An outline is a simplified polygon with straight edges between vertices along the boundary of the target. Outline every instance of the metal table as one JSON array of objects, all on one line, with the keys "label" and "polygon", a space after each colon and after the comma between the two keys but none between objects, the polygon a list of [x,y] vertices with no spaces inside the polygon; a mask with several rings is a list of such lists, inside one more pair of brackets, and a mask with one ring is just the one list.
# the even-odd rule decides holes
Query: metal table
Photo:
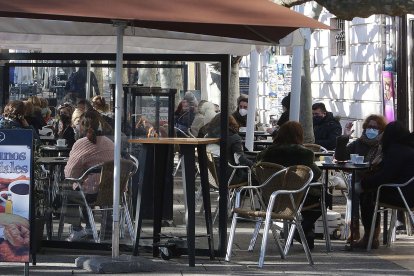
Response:
[{"label": "metal table", "polygon": [[366,163],[360,164],[356,164],[349,162],[333,163],[329,164],[324,162],[317,161],[316,164],[322,169],[326,171],[325,176],[325,188],[328,189],[328,170],[338,170],[347,171],[352,173],[351,182],[351,195],[352,199],[351,204],[351,225],[350,229],[351,237],[351,250],[353,247],[353,241],[354,235],[353,231],[355,222],[353,218],[354,208],[357,203],[355,195],[355,175],[356,171],[362,170],[366,170],[370,168],[370,164]]},{"label": "metal table", "polygon": [[[197,149],[203,200],[204,205],[206,226],[210,258],[214,259],[214,245],[210,198],[209,190],[207,164],[206,147],[207,144],[218,143],[220,139],[212,138],[144,138],[140,139],[132,139],[128,142],[143,144],[147,155],[153,155],[154,159],[153,163],[145,162],[144,166],[149,166],[154,171],[152,180],[144,175],[143,177],[146,184],[151,183],[153,188],[154,200],[153,244],[160,242],[163,202],[167,163],[168,149],[173,145],[179,145],[184,160],[183,173],[183,178],[187,207],[186,211],[187,225],[187,246],[189,261],[189,266],[195,266],[195,165],[195,150]],[[141,218],[140,213],[142,190],[143,185],[139,185],[137,200],[136,221],[136,236],[133,255],[137,255],[141,229]],[[158,248],[153,247],[153,256],[158,257]],[[140,174],[146,170],[141,169]]]}]

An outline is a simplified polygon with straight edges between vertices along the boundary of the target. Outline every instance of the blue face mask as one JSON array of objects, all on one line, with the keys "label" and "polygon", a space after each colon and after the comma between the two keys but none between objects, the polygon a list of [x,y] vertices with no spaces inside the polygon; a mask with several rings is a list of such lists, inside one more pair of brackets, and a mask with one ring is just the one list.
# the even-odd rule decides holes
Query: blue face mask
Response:
[{"label": "blue face mask", "polygon": [[379,134],[379,130],[371,128],[367,128],[369,129],[366,129],[365,134],[366,135],[368,139],[375,139],[378,135]]}]

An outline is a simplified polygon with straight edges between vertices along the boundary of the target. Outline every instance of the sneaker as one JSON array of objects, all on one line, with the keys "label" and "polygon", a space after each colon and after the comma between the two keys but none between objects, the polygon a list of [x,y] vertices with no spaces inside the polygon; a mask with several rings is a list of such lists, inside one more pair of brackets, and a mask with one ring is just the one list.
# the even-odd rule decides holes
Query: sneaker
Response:
[{"label": "sneaker", "polygon": [[75,241],[79,241],[85,239],[88,235],[87,231],[84,229],[82,229],[78,231],[73,230],[70,235],[66,238],[66,241],[71,242]]}]

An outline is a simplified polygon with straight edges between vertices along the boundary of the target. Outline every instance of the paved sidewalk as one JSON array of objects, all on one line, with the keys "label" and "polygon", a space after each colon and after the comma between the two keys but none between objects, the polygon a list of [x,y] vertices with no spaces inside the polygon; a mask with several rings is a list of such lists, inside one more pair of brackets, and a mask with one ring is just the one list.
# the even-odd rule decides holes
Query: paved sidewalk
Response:
[{"label": "paved sidewalk", "polygon": [[[144,271],[134,273],[130,275],[270,275],[279,274],[302,275],[414,275],[413,266],[414,238],[401,235],[395,244],[390,248],[382,247],[369,253],[362,251],[347,252],[343,250],[343,241],[333,241],[333,252],[325,253],[324,240],[318,240],[315,249],[312,253],[315,263],[312,267],[308,264],[301,245],[295,243],[289,255],[286,260],[281,260],[276,248],[270,244],[268,252],[266,256],[264,269],[257,268],[258,248],[251,252],[245,251],[247,239],[242,239],[237,242],[231,262],[226,262],[221,258],[211,261],[205,257],[197,257],[196,262],[196,267],[192,268],[188,267],[186,256],[165,261],[161,259],[153,259],[148,252],[140,253],[147,261],[143,267]],[[96,252],[62,249],[43,249],[38,256],[38,264],[30,267],[30,275],[88,275],[92,273],[75,266],[75,259],[80,256],[95,254],[110,256],[110,252]],[[0,267],[0,275],[23,275],[23,264],[3,263]],[[114,275],[126,275],[122,273]]]}]

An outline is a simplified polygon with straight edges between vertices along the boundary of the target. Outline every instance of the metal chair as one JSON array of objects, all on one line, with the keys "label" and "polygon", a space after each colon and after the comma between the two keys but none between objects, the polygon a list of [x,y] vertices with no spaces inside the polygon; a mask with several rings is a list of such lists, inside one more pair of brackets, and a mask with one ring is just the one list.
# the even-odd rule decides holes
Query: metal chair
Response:
[{"label": "metal chair", "polygon": [[[373,239],[376,221],[378,213],[386,209],[392,209],[392,215],[390,225],[388,232],[387,241],[387,247],[390,247],[391,244],[393,231],[395,227],[397,215],[398,210],[406,211],[410,218],[412,223],[414,224],[414,207],[409,206],[401,189],[402,188],[408,185],[414,185],[414,177],[402,184],[384,184],[379,186],[377,192],[374,213],[372,220],[370,232],[369,239],[367,247],[367,251],[371,250]],[[388,204],[382,203],[378,200],[380,200],[380,192],[384,188],[396,189],[400,195],[402,200],[404,203],[404,207],[399,206],[395,206]],[[382,206],[383,210],[379,210]]]},{"label": "metal chair", "polygon": [[[94,241],[98,243],[105,234],[107,210],[108,212],[113,207],[113,181],[114,161],[109,161],[104,163],[93,166],[86,171],[78,178],[65,178],[64,183],[66,189],[62,191],[63,202],[62,203],[60,218],[58,233],[58,237],[60,238],[63,230],[64,222],[68,204],[68,197],[72,196],[77,197],[81,196],[81,202],[87,212],[89,224],[91,225],[92,233]],[[138,168],[136,163],[130,160],[121,159],[120,190],[122,194],[121,201],[121,208],[123,212],[123,216],[126,220],[129,233],[132,240],[135,238],[134,230],[124,192],[125,192],[127,184],[131,176],[136,173]],[[92,174],[96,174],[96,172],[100,174],[98,193],[96,201],[91,204],[87,202],[85,195],[82,189],[82,183]],[[103,211],[101,226],[101,231],[99,237],[93,214],[94,211]],[[80,189],[77,191],[71,189],[73,183],[80,183]],[[99,206],[101,208],[95,208]]]},{"label": "metal chair", "polygon": [[[305,237],[301,224],[301,211],[309,189],[309,184],[313,177],[313,173],[310,168],[301,165],[284,168],[280,166],[272,171],[267,169],[263,170],[259,162],[255,169],[258,180],[265,179],[260,186],[241,187],[236,194],[236,202],[229,239],[225,260],[230,261],[232,247],[238,219],[241,219],[255,222],[256,226],[265,220],[264,231],[258,266],[263,267],[266,250],[268,233],[271,228],[280,252],[281,258],[285,259],[294,234],[295,226],[297,227],[309,264],[314,264]],[[241,208],[241,197],[243,190],[254,190],[257,195],[260,195],[261,210],[253,210]],[[285,222],[292,225],[283,249],[278,230],[273,224],[278,221]]]},{"label": "metal chair", "polygon": [[[239,188],[245,186],[252,186],[252,172],[250,167],[241,165],[232,165],[229,161],[228,165],[232,170],[231,174],[228,181],[228,210],[230,210],[234,204],[234,199],[235,191]],[[207,152],[207,156],[208,176],[210,186],[213,190],[218,191],[219,189],[219,184],[215,160],[215,158],[219,158],[210,152]],[[248,181],[233,183],[232,182],[237,171],[238,170],[247,170],[248,177]],[[218,204],[213,214],[213,225],[218,215]],[[252,205],[254,210],[254,204],[253,196],[250,196]],[[220,199],[217,197],[217,201]]]},{"label": "metal chair", "polygon": [[304,147],[313,151],[314,152],[328,152],[328,150],[322,146],[317,144],[307,143],[303,144]]}]

